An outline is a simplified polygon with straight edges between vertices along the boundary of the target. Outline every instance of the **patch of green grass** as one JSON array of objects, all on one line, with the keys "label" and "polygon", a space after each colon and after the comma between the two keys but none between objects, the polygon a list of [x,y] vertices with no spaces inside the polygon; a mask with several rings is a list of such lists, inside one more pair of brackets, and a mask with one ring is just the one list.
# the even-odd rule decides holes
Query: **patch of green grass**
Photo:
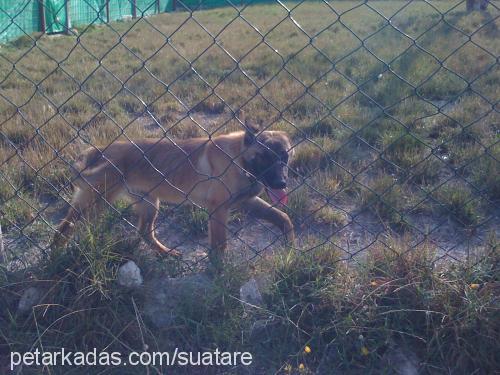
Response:
[{"label": "patch of green grass", "polygon": [[309,137],[318,137],[333,136],[338,135],[339,131],[341,131],[341,126],[337,121],[330,117],[326,117],[317,121],[313,123],[309,126],[303,129],[304,133]]},{"label": "patch of green grass", "polygon": [[404,216],[404,207],[409,204],[407,194],[401,185],[397,184],[393,177],[382,175],[374,178],[368,185],[369,189],[365,187],[359,187],[360,191],[360,203],[361,207],[367,208],[379,218],[390,226],[399,227],[405,227],[407,223]]},{"label": "patch of green grass", "polygon": [[359,131],[359,137],[366,141],[371,145],[380,147],[382,138],[386,134],[392,134],[396,133],[401,130],[401,126],[395,122],[390,120],[382,119],[383,120],[373,122]]},{"label": "patch of green grass", "polygon": [[381,141],[385,149],[384,153],[387,160],[395,164],[399,168],[403,169],[403,173],[410,169],[424,159],[430,152],[429,148],[418,139],[411,135],[396,133],[384,133]]},{"label": "patch of green grass", "polygon": [[295,220],[301,221],[307,216],[311,209],[310,202],[307,192],[306,188],[302,187],[299,187],[288,194],[289,199],[286,208],[287,213]]},{"label": "patch of green grass", "polygon": [[218,99],[213,96],[210,97],[202,101],[193,108],[193,112],[202,112],[210,114],[219,114],[223,113],[225,108],[225,104]]},{"label": "patch of green grass", "polygon": [[329,163],[329,155],[333,150],[336,144],[335,141],[328,138],[314,138],[298,145],[295,149],[295,155],[291,162],[291,167],[306,176],[312,172],[317,172],[318,169],[327,167]]},{"label": "patch of green grass", "polygon": [[484,190],[489,197],[495,202],[500,200],[500,170],[498,159],[494,159],[493,157],[485,155],[470,165],[470,169],[472,169],[473,181],[477,187]]},{"label": "patch of green grass", "polygon": [[339,209],[335,209],[329,206],[325,206],[315,211],[314,216],[315,220],[321,223],[329,225],[335,227],[339,227],[347,224],[348,220],[345,213]]},{"label": "patch of green grass", "polygon": [[315,175],[314,183],[314,187],[321,193],[328,197],[330,197],[340,192],[342,188],[342,183],[343,181],[338,179],[338,178],[335,174],[327,172],[322,172]]},{"label": "patch of green grass", "polygon": [[[439,367],[451,373],[458,371],[490,373],[498,366],[494,333],[499,329],[496,313],[498,252],[494,251],[496,241],[493,237],[465,263],[435,263],[436,248],[428,242],[412,247],[407,239],[390,238],[372,245],[366,259],[353,268],[344,261],[345,254],[337,248],[310,240],[311,251],[283,250],[258,262],[252,272],[252,277],[266,279],[267,287],[261,288],[264,303],[259,309],[243,307],[239,300],[239,288],[250,276],[248,269],[228,266],[223,275],[211,280],[203,305],[195,293],[187,295],[171,312],[176,318],[176,325],[169,329],[168,340],[143,314],[144,293],[124,290],[115,283],[117,267],[126,260],[125,255],[133,249],[109,238],[97,237],[89,227],[77,245],[52,255],[44,268],[36,271],[36,285],[44,290],[42,303],[26,316],[15,313],[20,293],[31,283],[0,268],[0,287],[4,307],[0,312],[0,352],[26,350],[39,343],[85,351],[91,348],[127,353],[132,350],[162,350],[180,340],[186,350],[217,347],[237,351],[245,350],[252,353],[255,367],[274,372],[289,367],[296,371],[300,365],[310,372],[332,367],[347,372],[386,372],[392,367],[386,358],[395,346],[411,351],[419,360],[420,371],[431,371]],[[136,258],[145,275],[159,271],[160,263]],[[160,271],[167,275],[169,271],[164,268]]]},{"label": "patch of green grass", "polygon": [[204,209],[189,205],[183,205],[177,210],[181,211],[178,214],[183,227],[186,232],[195,235],[200,235],[208,233],[208,224],[209,216],[208,212]]},{"label": "patch of green grass", "polygon": [[449,215],[460,224],[466,227],[474,226],[480,223],[484,218],[482,215],[479,199],[474,197],[473,193],[467,188],[461,184],[447,184],[436,191],[433,196],[438,202],[439,210],[441,213]]},{"label": "patch of green grass", "polygon": [[[334,367],[338,370],[357,373],[372,371],[383,373],[390,368],[386,357],[395,345],[409,349],[420,358],[420,370],[430,370],[437,366],[441,368],[470,371],[492,369],[497,363],[494,348],[494,338],[488,333],[498,329],[498,323],[492,318],[495,313],[493,293],[495,260],[484,256],[494,249],[488,244],[481,256],[482,262],[459,266],[451,264],[436,265],[433,261],[436,249],[428,244],[421,244],[417,249],[406,246],[403,241],[390,240],[387,247],[381,244],[373,246],[366,261],[358,268],[350,268],[340,261],[341,255],[327,245],[306,253],[290,252],[278,255],[272,265],[273,285],[267,296],[268,308],[277,318],[274,324],[269,326],[266,336],[266,350],[262,354],[270,364],[290,365],[296,370],[301,362],[314,371],[321,362],[323,369]],[[486,341],[482,342],[474,333],[475,328]],[[278,343],[284,341],[288,343],[286,349]],[[308,354],[303,350],[306,345],[311,349]],[[460,356],[460,352],[466,349],[468,354]],[[464,312],[471,319],[463,319]],[[485,326],[477,324],[484,319]]]},{"label": "patch of green grass", "polygon": [[[140,301],[139,295],[123,293],[123,289],[116,284],[116,270],[124,258],[116,250],[124,251],[123,243],[96,237],[88,231],[85,236],[81,237],[78,247],[72,247],[60,252],[53,252],[44,267],[33,271],[35,276],[32,280],[18,279],[19,275],[9,273],[0,285],[4,307],[0,313],[0,353],[11,351],[28,351],[33,346],[39,347],[48,342],[50,346],[77,349],[87,352],[94,348],[98,350],[113,350],[124,351],[128,347],[143,348],[142,340],[153,340],[151,332],[146,330],[139,334],[143,327],[134,310],[134,300]],[[16,312],[19,294],[32,283],[43,293],[41,301],[27,316]],[[27,373],[36,373],[37,369],[26,369]],[[126,348],[121,344],[127,341]],[[121,338],[116,341],[112,338]]]},{"label": "patch of green grass", "polygon": [[34,218],[34,214],[39,207],[37,201],[33,200],[29,194],[22,190],[15,191],[11,188],[3,184],[0,193],[0,206],[1,208],[0,223],[5,230],[14,226],[23,227],[30,222]]}]

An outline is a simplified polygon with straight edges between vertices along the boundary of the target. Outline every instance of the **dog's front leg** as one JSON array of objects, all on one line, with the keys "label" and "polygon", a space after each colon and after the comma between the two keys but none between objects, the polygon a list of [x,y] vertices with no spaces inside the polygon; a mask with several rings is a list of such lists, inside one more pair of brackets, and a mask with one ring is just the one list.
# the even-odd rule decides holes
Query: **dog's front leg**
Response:
[{"label": "dog's front leg", "polygon": [[224,255],[227,245],[227,225],[229,214],[228,208],[224,207],[219,207],[210,212],[209,221],[209,239],[210,247],[209,258],[213,266],[219,271],[222,270]]},{"label": "dog's front leg", "polygon": [[258,218],[268,221],[279,228],[285,236],[288,243],[293,244],[295,240],[293,225],[288,215],[282,211],[272,206],[259,197],[255,197],[242,204],[242,207],[249,209],[249,213]]}]

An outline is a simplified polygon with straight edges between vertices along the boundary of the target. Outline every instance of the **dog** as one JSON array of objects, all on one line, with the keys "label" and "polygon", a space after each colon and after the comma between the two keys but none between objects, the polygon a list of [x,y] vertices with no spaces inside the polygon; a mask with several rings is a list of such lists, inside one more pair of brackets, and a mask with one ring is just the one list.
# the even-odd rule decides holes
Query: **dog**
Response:
[{"label": "dog", "polygon": [[[259,131],[257,124],[245,121],[245,130],[208,138],[195,138],[173,141],[167,138],[155,139],[149,138],[132,141],[117,141],[103,148],[88,148],[73,166],[75,172],[73,196],[67,214],[58,226],[52,245],[60,247],[69,240],[76,221],[86,216],[93,205],[99,210],[104,202],[111,204],[118,199],[128,199],[138,216],[137,228],[142,237],[154,250],[174,256],[181,256],[179,252],[165,246],[156,238],[155,228],[160,202],[179,204],[188,201],[205,208],[209,214],[209,259],[214,266],[221,267],[227,245],[226,229],[230,211],[236,208],[243,208],[258,218],[268,221],[280,229],[288,243],[294,243],[294,229],[289,216],[276,207],[287,203],[288,163],[293,154],[290,140],[286,133],[281,131]],[[268,192],[272,205],[259,197],[264,189]]]}]

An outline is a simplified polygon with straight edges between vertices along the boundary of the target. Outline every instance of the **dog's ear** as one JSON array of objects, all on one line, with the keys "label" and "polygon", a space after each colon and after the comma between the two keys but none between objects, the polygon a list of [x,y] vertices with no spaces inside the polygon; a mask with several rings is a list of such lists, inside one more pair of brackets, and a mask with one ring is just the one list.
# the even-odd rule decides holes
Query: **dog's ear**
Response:
[{"label": "dog's ear", "polygon": [[244,143],[245,145],[249,145],[253,143],[260,129],[259,125],[255,122],[251,120],[245,120],[245,129]]}]

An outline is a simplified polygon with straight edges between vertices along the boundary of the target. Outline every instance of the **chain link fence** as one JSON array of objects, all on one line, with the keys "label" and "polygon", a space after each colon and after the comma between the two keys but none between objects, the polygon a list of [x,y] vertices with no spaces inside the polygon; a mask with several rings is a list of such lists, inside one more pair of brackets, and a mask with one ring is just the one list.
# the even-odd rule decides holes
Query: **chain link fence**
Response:
[{"label": "chain link fence", "polygon": [[[145,201],[157,210],[156,237],[168,247],[183,254],[181,273],[207,263],[209,224],[216,210],[193,201],[191,191],[183,191],[176,204],[158,207],[149,199],[153,189],[172,184],[164,164],[174,160],[154,161],[138,140],[148,138],[167,143],[185,153],[183,161],[175,160],[177,168],[189,168],[188,163],[202,163],[198,149],[186,152],[184,140],[202,136],[215,148],[221,134],[247,129],[246,123],[260,124],[260,131],[277,130],[288,133],[294,155],[288,164],[288,202],[273,205],[289,215],[295,227],[295,249],[305,253],[326,245],[341,252],[343,260],[357,260],[376,246],[390,249],[398,238],[411,251],[431,242],[437,249],[436,260],[465,260],[473,251],[495,242],[498,231],[499,174],[498,45],[498,3],[481,3],[477,12],[470,3],[450,1],[327,2],[323,1],[244,3],[227,1],[218,8],[206,10],[203,3],[176,1],[173,13],[146,16],[134,0],[134,19],[109,23],[104,16],[112,2],[86,2],[91,11],[86,23],[67,28],[64,35],[35,34],[3,3],[2,14],[24,34],[0,46],[0,176],[1,244],[3,263],[11,270],[26,269],[47,257],[58,225],[72,204],[73,183],[86,174],[73,166],[86,149],[103,163],[110,165],[124,178],[116,183],[127,185],[126,176],[153,167],[161,181],[147,191],[133,191],[133,201],[106,201],[106,192],[92,186],[109,209],[102,215],[75,224],[76,233],[69,246],[88,246],[89,232],[102,247],[111,242],[121,246],[139,236],[133,208]],[[250,262],[283,247],[281,231],[264,221],[242,212],[234,212],[224,225],[228,235],[227,262]],[[140,156],[124,172],[107,153],[118,142],[128,142]],[[240,168],[241,179],[253,175],[238,162],[246,147],[235,153],[222,147],[219,151],[233,160],[227,168]],[[237,192],[228,187],[223,173],[204,177],[221,182],[219,190],[229,190],[231,200]],[[150,249],[143,241],[135,241],[132,248]]]},{"label": "chain link fence", "polygon": [[[145,363],[139,371],[187,373],[299,374],[423,372],[434,373],[492,373],[499,367],[497,353],[499,284],[498,273],[499,156],[499,7],[496,1],[296,1],[86,0],[0,1],[0,305],[0,370],[37,374],[43,370],[13,360],[13,355],[66,352],[95,354],[120,353],[124,362],[131,352],[145,358],[182,351],[198,354],[198,366],[172,367],[170,363]],[[137,367],[102,363],[92,367],[74,363],[41,364],[55,373],[137,373]],[[251,352],[255,362],[249,367],[242,364],[199,366],[200,351]]]}]

